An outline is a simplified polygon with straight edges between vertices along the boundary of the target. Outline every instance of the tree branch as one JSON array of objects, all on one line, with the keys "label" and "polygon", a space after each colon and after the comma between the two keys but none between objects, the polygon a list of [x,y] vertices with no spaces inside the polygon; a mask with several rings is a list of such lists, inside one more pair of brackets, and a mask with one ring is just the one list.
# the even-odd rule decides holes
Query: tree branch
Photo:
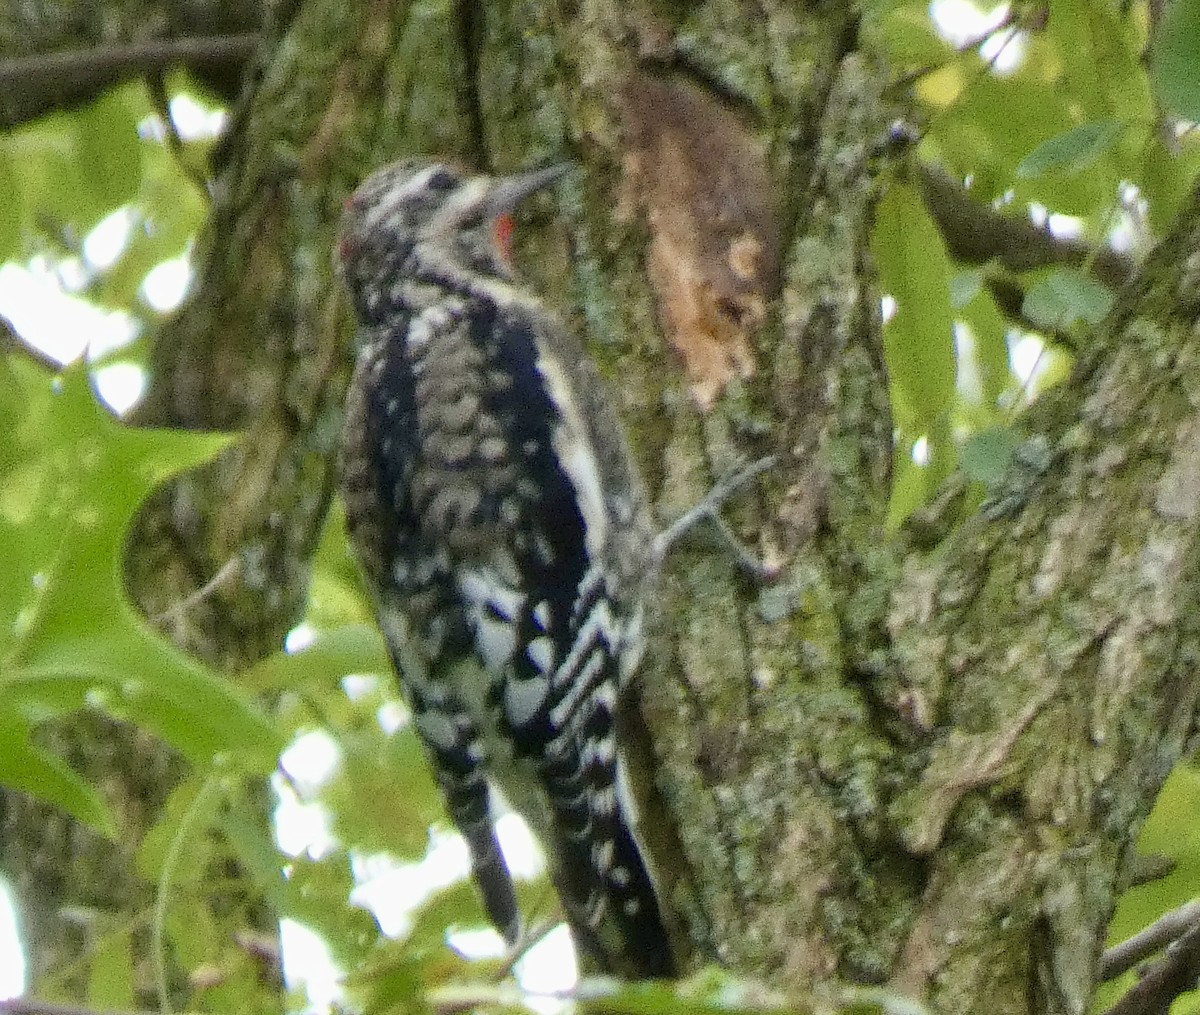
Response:
[{"label": "tree branch", "polygon": [[1004,214],[980,202],[941,169],[922,164],[919,182],[927,205],[954,257],[969,264],[980,264],[995,259],[1014,272],[1057,264],[1088,268],[1097,281],[1116,289],[1131,276],[1136,267],[1132,259],[1111,249],[1072,239],[1061,238],[1025,219]]},{"label": "tree branch", "polygon": [[1116,978],[1138,963],[1179,938],[1200,924],[1200,899],[1195,899],[1170,912],[1127,940],[1105,951],[1101,960],[1099,975],[1100,980],[1107,981]]},{"label": "tree branch", "polygon": [[[893,688],[885,671],[871,689],[921,736],[926,759],[917,786],[901,790],[888,807],[909,854],[931,858],[918,913],[889,984],[944,1011],[978,1011],[1028,1012],[1030,993],[1010,989],[1033,971],[1054,996],[1046,1011],[1084,1011],[1091,997],[1095,952],[1117,892],[1125,884],[1132,831],[1141,825],[1171,763],[1181,755],[1200,699],[1200,685],[1184,661],[1199,637],[1190,574],[1200,546],[1200,488],[1195,483],[1200,417],[1184,399],[1168,410],[1174,391],[1191,391],[1196,376],[1175,377],[1175,363],[1194,362],[1200,287],[1187,269],[1200,245],[1200,191],[1181,209],[1176,226],[1119,294],[1108,320],[1090,332],[1070,382],[1040,397],[1021,422],[1049,452],[1017,489],[1006,515],[973,514],[932,552],[914,553],[904,564],[887,619],[891,649],[902,664]],[[1200,931],[1188,930],[1150,981],[1114,1010],[1118,1015],[1157,1010],[1140,999],[1186,990],[1200,965]],[[1042,921],[998,918],[1017,912],[1042,912]],[[1131,518],[1142,520],[1136,545],[1127,540]],[[1166,563],[1145,577],[1147,554]]]},{"label": "tree branch", "polygon": [[1145,885],[1164,878],[1172,874],[1178,865],[1174,859],[1165,855],[1157,854],[1138,854],[1131,862],[1130,868],[1126,873],[1125,889]]},{"label": "tree branch", "polygon": [[60,107],[84,100],[127,77],[159,71],[180,65],[193,69],[245,63],[262,39],[257,33],[242,34],[161,39],[142,42],[54,52],[0,60],[0,128],[8,128]]},{"label": "tree branch", "polygon": [[1107,1015],[1165,1015],[1174,999],[1186,992],[1194,989],[1200,976],[1200,925],[1196,925],[1171,945],[1165,958],[1157,964],[1104,1014]]},{"label": "tree branch", "polygon": [[147,42],[50,53],[0,61],[0,87],[49,80],[57,85],[83,83],[99,78],[162,69],[178,64],[198,66],[248,58],[261,39],[257,33],[239,35],[154,40]]}]

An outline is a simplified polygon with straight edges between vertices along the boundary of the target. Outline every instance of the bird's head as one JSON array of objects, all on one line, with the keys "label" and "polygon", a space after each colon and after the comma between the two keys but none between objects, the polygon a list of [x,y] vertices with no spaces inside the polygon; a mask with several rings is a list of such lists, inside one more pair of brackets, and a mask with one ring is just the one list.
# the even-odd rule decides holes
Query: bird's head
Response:
[{"label": "bird's head", "polygon": [[562,164],[508,176],[490,176],[465,172],[446,163],[424,159],[405,159],[372,172],[345,203],[337,247],[340,272],[361,309],[366,288],[402,278],[452,279],[457,275],[481,274],[510,278],[509,243],[512,210],[526,197],[558,180],[568,168]]}]

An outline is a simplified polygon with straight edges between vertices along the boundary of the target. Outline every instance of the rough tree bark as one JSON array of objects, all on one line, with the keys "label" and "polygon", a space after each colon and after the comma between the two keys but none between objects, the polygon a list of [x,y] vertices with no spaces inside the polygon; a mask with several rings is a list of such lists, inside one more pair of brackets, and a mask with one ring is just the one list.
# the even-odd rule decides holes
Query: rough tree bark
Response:
[{"label": "rough tree bark", "polygon": [[678,513],[734,462],[774,452],[780,464],[734,511],[741,530],[783,566],[778,583],[753,590],[716,554],[684,549],[669,562],[658,642],[643,676],[642,711],[654,751],[672,911],[695,955],[800,991],[833,977],[892,985],[947,1012],[1080,1013],[1088,1004],[1105,927],[1139,826],[1182,746],[1195,714],[1200,476],[1200,196],[1090,339],[1072,378],[1029,412],[1019,464],[985,511],[966,511],[958,481],[901,533],[885,531],[892,439],[876,292],[868,250],[873,204],[905,155],[887,141],[886,72],[860,42],[856,5],[719,1],[683,5],[384,2],[342,4],[308,0],[269,42],[223,150],[212,221],[197,255],[200,280],[187,307],[159,339],[143,421],[250,431],[216,467],[180,483],[151,506],[131,553],[131,587],[151,612],[178,600],[236,558],[237,574],[190,615],[183,642],[234,669],[278,644],[304,597],[305,562],[326,505],[348,334],[327,256],[341,198],[368,168],[409,151],[435,152],[501,171],[569,156],[581,171],[561,189],[560,216],[535,223],[524,256],[534,283],[587,335],[592,353],[619,383],[619,400],[664,518]]}]

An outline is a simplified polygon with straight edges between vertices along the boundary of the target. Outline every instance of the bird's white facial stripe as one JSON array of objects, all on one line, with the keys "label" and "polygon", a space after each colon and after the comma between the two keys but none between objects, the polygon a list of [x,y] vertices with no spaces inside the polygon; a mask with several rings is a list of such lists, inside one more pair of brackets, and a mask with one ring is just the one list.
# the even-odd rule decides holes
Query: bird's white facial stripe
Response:
[{"label": "bird's white facial stripe", "polygon": [[372,203],[360,227],[360,232],[371,233],[381,228],[394,219],[407,202],[427,187],[429,178],[441,167],[434,165],[410,178],[400,186],[390,186],[385,189],[378,199]]},{"label": "bird's white facial stripe", "polygon": [[[405,206],[415,201],[424,201],[432,178],[438,173],[446,171],[446,166],[434,164],[410,177],[401,184],[385,187],[378,200],[373,201],[359,228],[361,232],[369,233],[381,228],[397,218],[409,218],[404,212]],[[428,220],[424,233],[431,234],[442,232],[449,226],[457,226],[467,210],[484,198],[488,190],[486,179],[468,177],[450,191],[434,216]]]},{"label": "bird's white facial stripe", "polygon": [[436,173],[445,167],[435,164],[408,179],[406,184],[394,192],[396,202],[401,202],[409,199],[412,195],[422,193],[428,189],[429,182]]},{"label": "bird's white facial stripe", "polygon": [[436,213],[430,220],[424,231],[427,236],[461,228],[463,222],[484,200],[489,190],[489,184],[485,179],[476,177],[466,179],[455,188],[440,205]]}]

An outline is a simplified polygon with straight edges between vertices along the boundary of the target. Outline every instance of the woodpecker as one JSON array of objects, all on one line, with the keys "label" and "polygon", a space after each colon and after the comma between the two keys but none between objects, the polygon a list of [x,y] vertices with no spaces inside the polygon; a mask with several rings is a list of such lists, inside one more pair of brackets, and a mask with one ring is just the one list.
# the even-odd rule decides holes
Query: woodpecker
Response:
[{"label": "woodpecker", "polygon": [[347,400],[340,481],[352,544],[366,576],[390,653],[453,821],[465,838],[487,915],[511,945],[520,938],[521,921],[512,883],[495,837],[490,789],[498,789],[539,838],[585,968],[639,979],[673,975],[677,970],[624,779],[618,716],[643,650],[643,623],[661,549],[623,430],[596,369],[577,339],[514,274],[506,247],[511,212],[523,199],[560,179],[564,166],[491,178],[435,161],[409,158],[370,175],[345,204],[336,258],[359,323],[357,362]]}]

